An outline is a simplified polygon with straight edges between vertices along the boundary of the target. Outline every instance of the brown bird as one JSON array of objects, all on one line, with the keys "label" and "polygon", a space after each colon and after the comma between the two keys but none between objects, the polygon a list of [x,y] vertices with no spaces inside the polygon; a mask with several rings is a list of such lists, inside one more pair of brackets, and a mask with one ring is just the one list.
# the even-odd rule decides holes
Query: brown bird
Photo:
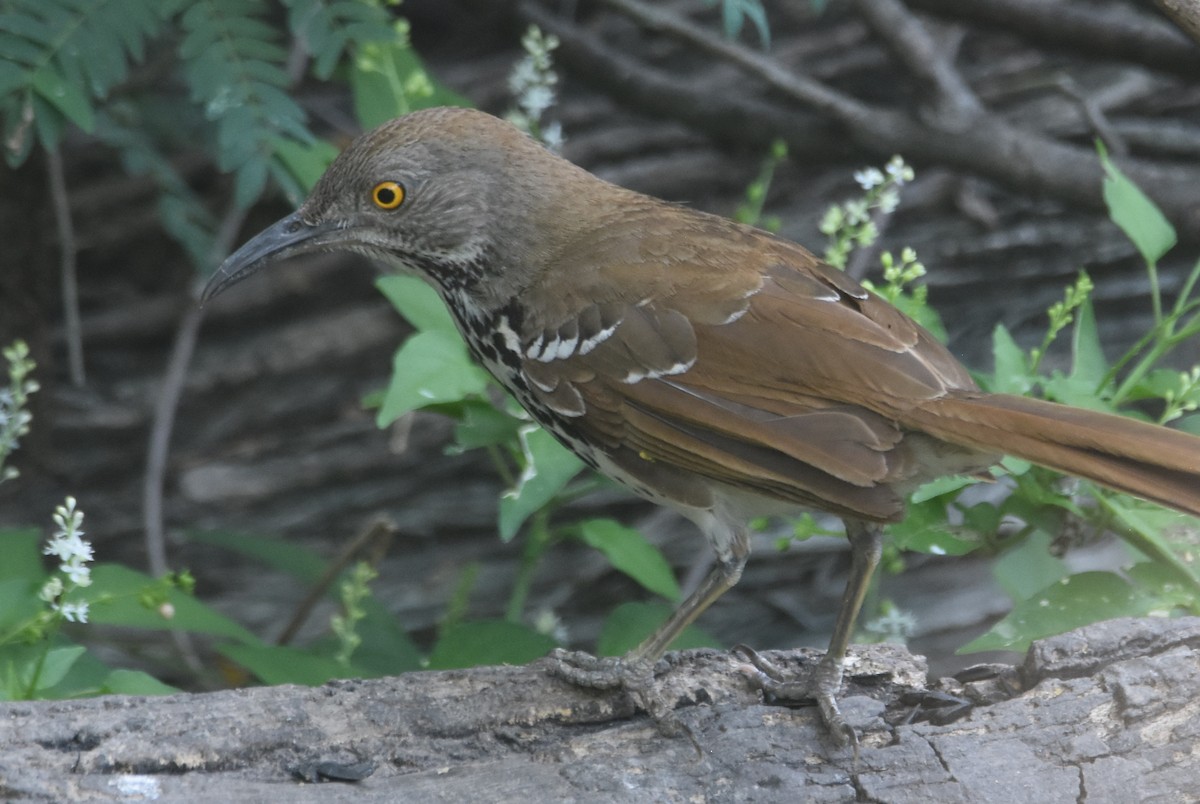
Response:
[{"label": "brown bird", "polygon": [[445,108],[412,113],[362,135],[333,162],[302,207],[249,241],[223,264],[204,290],[205,300],[273,261],[310,251],[341,249],[359,252],[428,281],[444,299],[471,351],[536,420],[591,466],[648,499],[675,509],[699,525],[718,558],[715,569],[660,628],[622,660],[559,652],[559,673],[579,683],[645,692],[653,664],[686,626],[738,580],[749,554],[747,522],[753,516],[817,509],[843,518],[852,547],[852,569],[828,650],[809,689],[831,731],[841,740],[855,740],[836,703],[847,645],[879,553],[881,526],[904,516],[906,495],[923,482],[948,474],[980,472],[1008,454],[1200,516],[1200,438],[1120,417],[1014,396],[982,393],[951,353],[911,319],[799,246],[759,230],[616,187],[554,155],[507,123],[479,111]]}]

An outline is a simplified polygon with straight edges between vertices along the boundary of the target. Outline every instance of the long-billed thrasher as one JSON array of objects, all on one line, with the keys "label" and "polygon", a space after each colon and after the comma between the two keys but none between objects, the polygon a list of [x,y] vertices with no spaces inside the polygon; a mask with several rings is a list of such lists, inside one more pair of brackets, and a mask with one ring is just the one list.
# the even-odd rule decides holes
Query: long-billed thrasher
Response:
[{"label": "long-billed thrasher", "polygon": [[907,316],[800,247],[762,231],[642,195],[605,182],[552,153],[507,123],[478,111],[445,108],[415,112],[362,135],[334,161],[300,209],[254,237],[224,263],[203,292],[206,300],[271,262],[310,251],[342,249],[363,253],[428,281],[446,302],[472,353],[537,421],[591,466],[654,502],[671,507],[698,524],[718,558],[715,569],[660,628],[622,660],[559,652],[558,673],[579,683],[622,687],[638,695],[647,689],[654,664],[681,630],[738,580],[749,553],[747,522],[753,516],[817,509],[843,518],[852,547],[852,569],[827,653],[808,688],[834,736],[855,740],[836,703],[848,640],[880,552],[880,525],[903,518],[906,495],[924,481],[948,474],[981,472],[1005,453],[1200,516],[1200,438],[1130,419],[1014,396],[982,393],[952,354]]}]

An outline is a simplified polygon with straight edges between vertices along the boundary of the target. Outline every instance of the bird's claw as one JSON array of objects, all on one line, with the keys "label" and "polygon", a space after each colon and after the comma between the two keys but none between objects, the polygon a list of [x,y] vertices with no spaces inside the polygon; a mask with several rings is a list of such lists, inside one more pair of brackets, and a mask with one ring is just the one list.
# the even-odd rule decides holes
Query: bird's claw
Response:
[{"label": "bird's claw", "polygon": [[600,690],[620,690],[628,694],[635,704],[644,710],[654,722],[660,733],[667,737],[686,736],[700,757],[704,753],[692,729],[680,719],[655,682],[655,662],[637,656],[611,657],[596,657],[581,651],[570,651],[559,648],[551,652],[549,674],[577,686]]},{"label": "bird's claw", "polygon": [[825,655],[807,677],[798,677],[785,671],[746,645],[737,645],[732,650],[747,660],[752,667],[742,667],[743,673],[754,687],[780,701],[816,700],[823,723],[839,746],[852,746],[857,757],[860,745],[857,732],[846,720],[837,703],[837,695],[840,691],[843,674],[842,662]]}]

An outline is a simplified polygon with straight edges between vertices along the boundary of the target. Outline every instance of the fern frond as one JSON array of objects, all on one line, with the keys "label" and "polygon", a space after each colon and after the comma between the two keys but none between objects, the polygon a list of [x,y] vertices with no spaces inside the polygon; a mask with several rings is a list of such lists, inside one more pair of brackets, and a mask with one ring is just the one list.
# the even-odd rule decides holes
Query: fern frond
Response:
[{"label": "fern frond", "polygon": [[21,163],[31,148],[30,113],[39,138],[48,148],[56,146],[67,121],[90,131],[94,123],[94,99],[105,97],[113,87],[126,79],[131,62],[143,58],[146,40],[156,36],[177,3],[154,0],[3,0],[0,4],[0,115],[4,119],[6,152],[11,163]]},{"label": "fern frond", "polygon": [[[162,143],[155,140],[151,133],[153,127],[146,118],[148,105],[123,105],[121,115],[102,109],[97,112],[95,136],[116,152],[125,170],[131,175],[145,175],[153,180],[160,192],[158,205],[161,222],[168,234],[181,245],[194,265],[202,269],[211,269],[215,221],[201,200],[162,151]],[[177,109],[171,109],[177,124],[182,116]]]},{"label": "fern frond", "polygon": [[391,40],[395,35],[386,12],[376,0],[283,0],[288,9],[288,23],[293,35],[300,39],[314,60],[313,73],[320,79],[328,79],[345,51],[354,46],[366,42]]},{"label": "fern frond", "polygon": [[217,159],[220,169],[235,172],[235,204],[248,207],[262,192],[279,139],[311,142],[303,110],[287,95],[288,77],[284,69],[287,55],[277,30],[262,20],[270,8],[261,0],[203,0],[190,6],[180,20],[185,35],[179,51],[193,99],[203,104],[206,116],[217,125]]}]

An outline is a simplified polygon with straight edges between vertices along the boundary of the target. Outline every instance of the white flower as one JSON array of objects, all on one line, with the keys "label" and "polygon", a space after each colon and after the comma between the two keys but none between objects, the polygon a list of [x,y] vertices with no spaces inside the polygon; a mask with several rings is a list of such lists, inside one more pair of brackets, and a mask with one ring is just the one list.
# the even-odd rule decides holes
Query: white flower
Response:
[{"label": "white flower", "polygon": [[857,183],[865,190],[869,190],[883,183],[884,177],[881,171],[874,167],[870,167],[855,172],[853,175]]},{"label": "white flower", "polygon": [[523,58],[515,64],[508,78],[509,91],[516,96],[520,96],[530,87],[539,83],[539,77],[537,69],[531,59]]},{"label": "white flower", "polygon": [[72,563],[63,564],[60,569],[72,583],[79,587],[91,586],[90,569],[85,565],[80,563],[70,562]]},{"label": "white flower", "polygon": [[543,85],[529,86],[521,95],[518,102],[522,109],[532,118],[539,119],[544,111],[552,106],[555,100],[554,92],[549,86]]},{"label": "white flower", "polygon": [[54,602],[62,594],[64,587],[61,579],[57,576],[52,576],[43,586],[39,592],[39,598],[46,602]]},{"label": "white flower", "polygon": [[545,126],[541,132],[541,137],[543,144],[552,151],[556,153],[560,151],[564,142],[564,137],[561,122],[557,121],[553,121]]},{"label": "white flower", "polygon": [[44,549],[44,553],[48,555],[55,555],[65,563],[90,561],[93,557],[93,552],[90,543],[83,539],[77,534],[59,534],[52,538]]},{"label": "white flower", "polygon": [[89,604],[85,601],[77,602],[64,603],[56,607],[67,621],[71,622],[88,623]]},{"label": "white flower", "polygon": [[894,187],[890,187],[881,192],[878,200],[877,205],[881,212],[886,215],[890,215],[898,207],[899,201],[899,194]]},{"label": "white flower", "polygon": [[846,222],[851,225],[856,226],[869,221],[870,217],[869,209],[866,200],[862,199],[854,199],[845,203],[844,208]]},{"label": "white flower", "polygon": [[915,174],[911,167],[908,166],[901,157],[897,155],[892,157],[886,167],[887,174],[897,186],[901,186],[906,183],[913,180]]}]

